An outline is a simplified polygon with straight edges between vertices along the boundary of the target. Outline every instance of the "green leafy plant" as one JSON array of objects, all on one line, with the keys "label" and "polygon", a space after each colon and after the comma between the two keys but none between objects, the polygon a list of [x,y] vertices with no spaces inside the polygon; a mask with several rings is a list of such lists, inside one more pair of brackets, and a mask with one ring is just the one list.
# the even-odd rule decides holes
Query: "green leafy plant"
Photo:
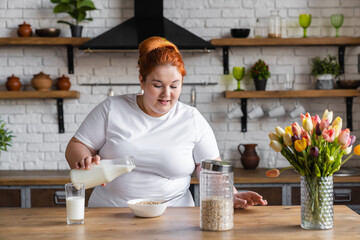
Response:
[{"label": "green leafy plant", "polygon": [[250,74],[251,78],[255,79],[256,78],[260,80],[264,80],[269,78],[271,75],[269,70],[269,66],[261,59],[259,59],[250,69]]},{"label": "green leafy plant", "polygon": [[2,120],[0,118],[0,153],[1,155],[1,151],[7,151],[7,147],[11,146],[12,142],[12,138],[15,137],[12,135],[12,131],[10,131],[6,128],[5,127],[6,123]]},{"label": "green leafy plant", "polygon": [[336,61],[336,57],[329,55],[327,56],[329,57],[322,59],[321,59],[318,57],[316,57],[311,60],[313,65],[311,75],[315,76],[323,74],[330,74],[334,76],[339,76],[340,74],[340,64]]},{"label": "green leafy plant", "polygon": [[75,21],[75,24],[69,23],[71,22],[60,20],[56,22],[61,23],[62,23],[70,25],[79,25],[79,23],[86,20],[86,21],[90,21],[94,20],[92,18],[88,18],[86,17],[87,11],[91,11],[96,10],[96,8],[92,0],[51,0],[52,3],[56,4],[56,5],[53,10],[53,13],[66,13],[70,15]]}]

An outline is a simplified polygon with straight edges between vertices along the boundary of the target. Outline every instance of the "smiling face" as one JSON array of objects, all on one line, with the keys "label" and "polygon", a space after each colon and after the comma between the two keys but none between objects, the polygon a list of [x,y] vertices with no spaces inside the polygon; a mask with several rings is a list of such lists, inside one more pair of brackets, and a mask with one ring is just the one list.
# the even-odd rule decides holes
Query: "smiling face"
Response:
[{"label": "smiling face", "polygon": [[181,74],[175,66],[167,65],[160,65],[153,70],[145,79],[140,75],[139,77],[141,85],[142,90],[144,90],[144,94],[139,96],[137,101],[140,108],[147,114],[152,117],[159,117],[169,112],[178,100],[181,92],[183,78]]}]

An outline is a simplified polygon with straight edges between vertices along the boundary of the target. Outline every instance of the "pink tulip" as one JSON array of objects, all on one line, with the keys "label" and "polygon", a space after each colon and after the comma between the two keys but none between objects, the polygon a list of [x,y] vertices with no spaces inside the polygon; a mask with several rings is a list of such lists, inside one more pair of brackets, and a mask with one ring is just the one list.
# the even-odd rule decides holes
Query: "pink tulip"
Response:
[{"label": "pink tulip", "polygon": [[322,137],[326,140],[325,141],[329,142],[333,142],[335,138],[335,129],[324,129],[322,133]]},{"label": "pink tulip", "polygon": [[352,146],[354,143],[356,139],[356,136],[353,135],[350,137],[351,139],[349,146]]},{"label": "pink tulip", "polygon": [[292,124],[291,125],[292,131],[294,135],[300,136],[301,134],[301,129],[300,125],[296,122]]},{"label": "pink tulip", "polygon": [[339,135],[338,141],[340,145],[344,145],[341,147],[346,148],[350,145],[351,139],[350,135],[350,131],[347,127],[346,129],[342,130],[340,134]]},{"label": "pink tulip", "polygon": [[311,138],[308,132],[304,131],[306,132],[303,132],[301,136],[302,136],[302,138],[306,140],[308,146],[312,145],[311,144]]},{"label": "pink tulip", "polygon": [[323,130],[328,128],[330,125],[330,123],[328,119],[322,119],[320,123],[320,130],[323,131]]},{"label": "pink tulip", "polygon": [[317,115],[313,116],[311,118],[313,125],[313,126],[317,126],[317,124],[320,124],[321,120],[319,116]]}]

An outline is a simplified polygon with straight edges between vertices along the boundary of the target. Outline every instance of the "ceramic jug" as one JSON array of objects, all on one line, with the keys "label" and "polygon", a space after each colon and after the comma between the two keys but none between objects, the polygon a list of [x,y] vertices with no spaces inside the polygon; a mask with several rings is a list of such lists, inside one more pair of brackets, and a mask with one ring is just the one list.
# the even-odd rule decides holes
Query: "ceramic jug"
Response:
[{"label": "ceramic jug", "polygon": [[258,166],[260,158],[258,157],[255,147],[256,149],[257,144],[239,144],[238,146],[238,150],[241,155],[241,162],[243,166],[244,169],[256,169],[257,165]]},{"label": "ceramic jug", "polygon": [[23,22],[23,24],[18,25],[18,28],[17,33],[19,37],[30,37],[32,36],[32,32],[31,25],[26,23],[27,22]]},{"label": "ceramic jug", "polygon": [[56,86],[58,90],[69,90],[71,86],[71,82],[70,82],[69,78],[64,75],[61,76],[63,77],[58,78],[58,80]]},{"label": "ceramic jug", "polygon": [[21,83],[19,78],[13,75],[7,78],[6,86],[7,90],[12,91],[18,91],[21,87],[22,84]]}]

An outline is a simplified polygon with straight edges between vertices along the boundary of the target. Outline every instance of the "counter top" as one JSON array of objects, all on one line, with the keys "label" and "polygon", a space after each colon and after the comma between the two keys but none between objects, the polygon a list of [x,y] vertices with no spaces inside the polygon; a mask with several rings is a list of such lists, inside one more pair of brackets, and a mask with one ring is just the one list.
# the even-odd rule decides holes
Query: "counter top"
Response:
[{"label": "counter top", "polygon": [[234,229],[223,232],[209,232],[201,231],[199,227],[199,207],[185,208],[167,208],[162,216],[155,218],[139,218],[134,216],[128,208],[85,208],[85,223],[81,225],[66,225],[66,208],[34,208],[30,209],[12,208],[0,208],[0,239],[4,240],[33,239],[59,239],[63,240],[70,239],[121,239],[150,239],[169,240],[184,239],[188,240],[197,239],[215,240],[220,239],[257,239],[261,240],[284,239],[322,239],[326,240],[357,239],[360,235],[360,216],[345,206],[337,205],[334,209],[334,227],[330,230],[303,230],[300,225],[300,206],[257,206],[246,209],[235,210],[234,217]]},{"label": "counter top", "polygon": [[[69,176],[69,170],[0,170],[0,185],[62,185],[70,181]],[[263,168],[259,168],[255,170],[247,170],[240,168],[235,168],[234,171],[234,184],[241,184],[250,183],[254,184],[259,183],[300,183],[300,175],[292,170],[288,170],[283,172],[279,177],[275,178],[271,178],[264,176],[267,169]],[[360,175],[358,176],[334,176],[334,182],[337,183],[360,182]],[[192,184],[199,184],[197,177],[193,177],[191,181]]]}]

